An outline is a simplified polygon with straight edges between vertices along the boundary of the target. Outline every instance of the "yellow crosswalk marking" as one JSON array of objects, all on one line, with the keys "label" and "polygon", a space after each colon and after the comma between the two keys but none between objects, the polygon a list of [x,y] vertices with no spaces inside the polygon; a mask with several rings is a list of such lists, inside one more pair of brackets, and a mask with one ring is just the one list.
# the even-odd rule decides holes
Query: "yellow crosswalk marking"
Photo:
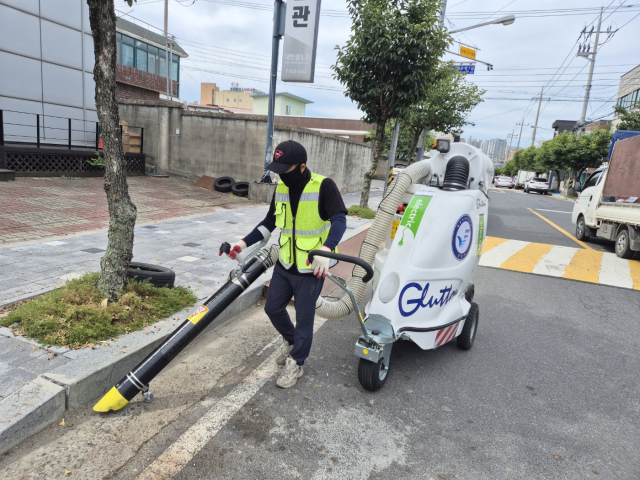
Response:
[{"label": "yellow crosswalk marking", "polygon": [[527,273],[531,273],[540,260],[553,248],[553,245],[535,243],[531,243],[512,256],[506,261],[501,264],[499,268]]},{"label": "yellow crosswalk marking", "polygon": [[565,269],[563,278],[578,280],[593,283],[599,283],[599,274],[602,260],[603,252],[599,252],[594,250],[581,250],[577,250],[572,259],[570,264]]},{"label": "yellow crosswalk marking", "polygon": [[479,264],[481,266],[554,277],[571,279],[586,282],[622,288],[628,288],[640,291],[640,260],[624,260],[617,257],[614,253],[600,252],[592,249],[588,250],[578,248],[526,242],[494,237],[486,237],[484,248]]},{"label": "yellow crosswalk marking", "polygon": [[495,237],[486,237],[485,239],[483,251],[482,253],[485,253],[495,247],[508,241],[508,239],[506,239]]},{"label": "yellow crosswalk marking", "polygon": [[632,279],[633,285],[634,290],[640,290],[640,261],[634,261],[632,259],[629,263],[630,269],[630,274]]}]

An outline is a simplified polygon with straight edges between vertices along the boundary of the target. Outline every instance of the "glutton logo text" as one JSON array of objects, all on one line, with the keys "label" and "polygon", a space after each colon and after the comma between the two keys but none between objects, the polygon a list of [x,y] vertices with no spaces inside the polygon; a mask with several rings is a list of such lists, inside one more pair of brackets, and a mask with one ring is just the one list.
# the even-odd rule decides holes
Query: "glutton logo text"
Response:
[{"label": "glutton logo text", "polygon": [[453,286],[451,285],[439,290],[436,296],[432,295],[427,299],[429,293],[430,283],[428,283],[423,287],[417,283],[413,282],[406,285],[402,290],[399,297],[399,309],[402,316],[407,317],[413,315],[421,308],[426,308],[441,307],[447,304],[453,298],[458,294],[457,290],[453,290]]}]

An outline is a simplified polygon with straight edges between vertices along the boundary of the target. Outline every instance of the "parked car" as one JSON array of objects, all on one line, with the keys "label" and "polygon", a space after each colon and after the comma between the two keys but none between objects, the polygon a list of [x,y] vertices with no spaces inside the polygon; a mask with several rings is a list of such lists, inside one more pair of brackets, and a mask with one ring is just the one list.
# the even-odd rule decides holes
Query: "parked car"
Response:
[{"label": "parked car", "polygon": [[535,172],[533,171],[519,170],[516,176],[516,180],[515,187],[517,189],[521,188],[525,188],[526,183],[534,177],[535,177]]},{"label": "parked car", "polygon": [[496,187],[505,187],[512,188],[513,186],[513,180],[511,177],[505,176],[498,176],[500,177],[496,177],[495,184]]},{"label": "parked car", "polygon": [[549,184],[548,179],[540,177],[534,177],[525,183],[524,190],[525,193],[531,193],[532,191],[540,193],[546,195],[549,193]]}]

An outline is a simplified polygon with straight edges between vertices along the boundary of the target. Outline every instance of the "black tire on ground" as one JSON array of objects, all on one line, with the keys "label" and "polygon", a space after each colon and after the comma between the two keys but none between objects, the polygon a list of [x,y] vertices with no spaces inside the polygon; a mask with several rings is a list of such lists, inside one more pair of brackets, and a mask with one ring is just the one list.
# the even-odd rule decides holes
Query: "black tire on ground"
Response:
[{"label": "black tire on ground", "polygon": [[232,177],[220,177],[215,180],[214,185],[214,189],[219,192],[226,193],[231,191],[233,186],[236,183]]},{"label": "black tire on ground", "polygon": [[381,359],[376,363],[361,358],[359,363],[358,372],[358,378],[360,383],[366,390],[373,391],[377,391],[385,384],[388,377],[389,370],[388,361]]},{"label": "black tire on ground", "polygon": [[457,344],[460,349],[466,350],[470,350],[472,347],[476,336],[479,318],[479,307],[477,303],[472,302],[471,307],[467,316],[461,333],[457,338]]},{"label": "black tire on ground", "polygon": [[249,183],[247,182],[237,182],[231,187],[231,191],[234,195],[238,196],[247,197],[248,195]]},{"label": "black tire on ground", "polygon": [[544,194],[545,195],[549,195],[549,191],[544,191],[543,195]]},{"label": "black tire on ground", "polygon": [[135,262],[131,262],[127,274],[127,278],[134,278],[138,280],[149,280],[152,285],[158,287],[164,287],[173,288],[175,280],[175,272],[169,268],[150,264]]},{"label": "black tire on ground", "polygon": [[623,227],[619,232],[616,239],[615,250],[616,255],[621,258],[626,259],[630,259],[633,255],[635,251],[631,250],[628,231],[626,227]]},{"label": "black tire on ground", "polygon": [[578,240],[583,241],[588,241],[590,237],[586,234],[587,228],[585,224],[584,217],[585,216],[580,215],[579,216],[576,223],[576,231],[575,235]]},{"label": "black tire on ground", "polygon": [[525,193],[529,194],[530,192],[530,190],[526,189],[525,188],[524,193]]}]

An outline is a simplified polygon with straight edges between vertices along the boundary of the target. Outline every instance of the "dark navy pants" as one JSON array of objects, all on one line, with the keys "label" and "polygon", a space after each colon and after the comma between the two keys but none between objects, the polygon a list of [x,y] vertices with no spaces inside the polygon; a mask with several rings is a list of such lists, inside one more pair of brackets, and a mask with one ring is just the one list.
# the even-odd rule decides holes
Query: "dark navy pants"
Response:
[{"label": "dark navy pants", "polygon": [[[322,290],[324,279],[319,279],[312,274],[302,275],[292,275],[278,264],[274,269],[265,306],[265,311],[275,328],[289,343],[293,343],[294,347],[290,355],[301,366],[309,355],[312,343],[316,301]],[[286,309],[293,296],[295,297],[296,325],[294,326]]]}]

